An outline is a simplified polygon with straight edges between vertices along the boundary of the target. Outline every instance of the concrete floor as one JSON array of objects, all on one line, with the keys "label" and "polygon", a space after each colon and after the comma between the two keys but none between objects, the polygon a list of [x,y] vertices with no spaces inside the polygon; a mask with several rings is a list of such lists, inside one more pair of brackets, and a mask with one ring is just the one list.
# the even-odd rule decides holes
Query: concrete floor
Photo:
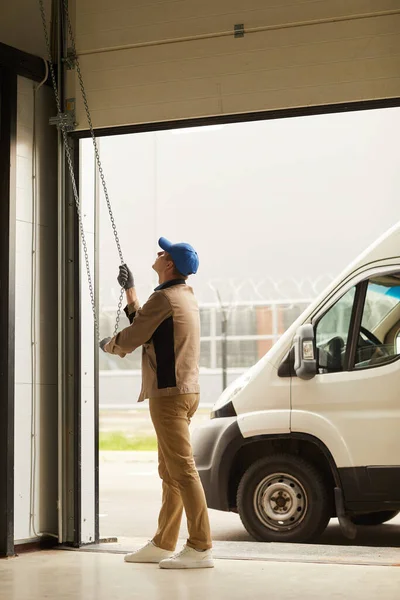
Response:
[{"label": "concrete floor", "polygon": [[22,555],[16,558],[0,561],[0,600],[111,600],[130,600],[138,598],[149,600],[203,600],[208,597],[217,600],[242,600],[247,597],[253,600],[272,597],[276,600],[335,600],[339,599],[358,600],[398,600],[400,587],[400,568],[377,566],[359,566],[272,562],[249,560],[217,560],[215,569],[195,571],[167,571],[159,569],[156,565],[141,565],[125,564],[121,555],[57,550]]}]

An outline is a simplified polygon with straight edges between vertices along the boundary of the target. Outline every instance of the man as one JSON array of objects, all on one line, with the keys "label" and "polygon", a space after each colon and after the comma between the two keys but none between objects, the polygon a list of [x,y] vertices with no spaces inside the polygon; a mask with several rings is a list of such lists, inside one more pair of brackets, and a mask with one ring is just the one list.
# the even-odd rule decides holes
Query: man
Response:
[{"label": "man", "polygon": [[[197,254],[190,244],[183,243],[173,244],[161,237],[159,243],[161,249],[153,266],[158,275],[159,284],[144,306],[140,309],[132,274],[126,265],[120,267],[118,282],[126,290],[127,304],[125,311],[131,324],[111,339],[107,338],[99,343],[103,351],[123,357],[142,345],[142,386],[139,401],[149,398],[151,418],[157,435],[158,447],[159,474],[163,482],[163,496],[157,531],[152,541],[136,552],[125,556],[125,562],[144,562],[159,563],[160,568],[196,568],[213,567],[211,534],[204,491],[194,462],[190,440],[189,425],[199,403],[199,385],[200,323],[198,306],[192,288],[185,284],[188,276],[197,272],[199,263]],[[174,555],[179,533],[183,507],[186,513],[189,537],[182,551]]]}]

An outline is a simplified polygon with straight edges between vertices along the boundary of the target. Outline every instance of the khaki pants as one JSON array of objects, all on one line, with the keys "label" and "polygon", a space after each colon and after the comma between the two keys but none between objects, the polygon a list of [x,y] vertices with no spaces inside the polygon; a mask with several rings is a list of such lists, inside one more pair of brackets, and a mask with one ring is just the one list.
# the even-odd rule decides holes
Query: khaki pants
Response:
[{"label": "khaki pants", "polygon": [[158,522],[158,530],[152,542],[159,547],[171,551],[175,550],[179,533],[183,509],[185,507],[189,537],[187,541],[188,546],[200,550],[211,549],[212,543],[208,514],[204,491],[194,462],[190,440],[189,427],[190,421],[197,409],[199,402],[199,394],[186,394],[174,396],[150,399],[150,414],[157,435],[158,445],[159,474],[162,480],[162,505]]}]

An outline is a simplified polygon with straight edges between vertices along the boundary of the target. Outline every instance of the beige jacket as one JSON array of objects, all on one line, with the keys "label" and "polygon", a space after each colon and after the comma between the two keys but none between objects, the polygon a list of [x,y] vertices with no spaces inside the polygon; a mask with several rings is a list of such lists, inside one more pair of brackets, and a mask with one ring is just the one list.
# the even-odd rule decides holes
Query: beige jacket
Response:
[{"label": "beige jacket", "polygon": [[138,402],[150,398],[190,393],[199,393],[200,323],[198,305],[192,289],[182,280],[174,280],[159,286],[140,309],[138,303],[130,304],[125,311],[132,325],[119,332],[105,347],[106,352],[124,357],[142,345],[142,387]]}]

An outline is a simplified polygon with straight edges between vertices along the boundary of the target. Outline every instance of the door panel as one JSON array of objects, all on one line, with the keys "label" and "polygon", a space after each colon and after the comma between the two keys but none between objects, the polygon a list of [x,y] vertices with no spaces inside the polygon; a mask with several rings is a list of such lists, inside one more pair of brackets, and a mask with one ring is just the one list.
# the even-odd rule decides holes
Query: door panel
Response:
[{"label": "door panel", "polygon": [[[395,339],[390,340],[390,334],[400,321],[400,273],[371,272],[370,277],[348,291],[315,322],[315,332],[318,360],[318,374],[310,381],[293,378],[291,389],[292,410],[291,431],[303,431],[317,425],[336,461],[338,468],[355,467],[400,466],[400,460],[400,364],[399,349]],[[370,479],[370,487],[379,486],[382,491],[382,478],[387,477],[374,470]],[[312,433],[318,438],[319,430]],[[317,423],[325,423],[323,428]]]},{"label": "door panel", "polygon": [[[328,422],[337,435],[336,446],[330,449],[339,467],[382,465],[400,465],[400,362],[396,362],[368,370],[321,374],[308,381],[292,378],[292,408],[291,431],[301,431],[298,425],[304,426],[305,418],[297,411],[309,413],[308,420],[314,422],[315,417],[321,417]],[[318,431],[314,431],[314,435],[319,438]],[[348,462],[343,464],[346,454]],[[344,454],[343,445],[348,451]],[[331,444],[334,436],[331,436]]]}]

